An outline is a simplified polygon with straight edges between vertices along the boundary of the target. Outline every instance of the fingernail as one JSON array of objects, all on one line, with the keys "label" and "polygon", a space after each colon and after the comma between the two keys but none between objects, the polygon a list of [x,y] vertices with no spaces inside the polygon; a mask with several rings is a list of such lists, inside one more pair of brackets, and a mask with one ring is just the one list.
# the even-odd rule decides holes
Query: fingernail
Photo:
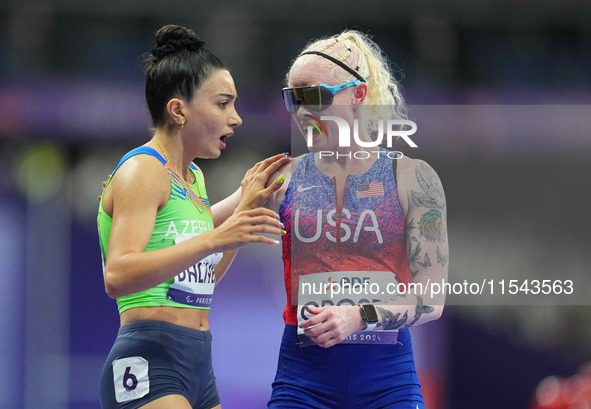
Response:
[{"label": "fingernail", "polygon": [[285,229],[285,225],[282,223],[280,223],[282,229]]},{"label": "fingernail", "polygon": [[275,214],[276,219],[280,221],[281,220],[279,215],[276,213]]},{"label": "fingernail", "polygon": [[282,229],[281,232],[282,235],[286,235],[287,231],[286,233],[286,230]]},{"label": "fingernail", "polygon": [[277,183],[280,184],[284,183],[285,179],[285,176],[282,175],[277,179]]},{"label": "fingernail", "polygon": [[284,152],[281,154],[288,156],[292,155],[289,153],[291,152]]},{"label": "fingernail", "polygon": [[274,240],[275,245],[279,245],[280,243],[280,241],[278,240]]}]

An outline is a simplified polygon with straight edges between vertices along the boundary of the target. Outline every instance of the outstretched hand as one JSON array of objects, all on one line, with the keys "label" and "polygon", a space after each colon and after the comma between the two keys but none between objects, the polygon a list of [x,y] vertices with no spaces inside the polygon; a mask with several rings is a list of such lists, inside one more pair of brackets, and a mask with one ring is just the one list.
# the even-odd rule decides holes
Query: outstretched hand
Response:
[{"label": "outstretched hand", "polygon": [[221,252],[235,250],[248,244],[255,243],[262,243],[278,245],[281,241],[264,236],[260,234],[273,234],[281,236],[286,233],[276,213],[269,209],[260,207],[255,209],[247,210],[236,212],[223,223],[211,231],[204,233],[210,236],[211,243],[217,252]]},{"label": "outstretched hand", "polygon": [[291,158],[285,154],[280,154],[268,158],[255,164],[252,168],[247,171],[241,183],[241,198],[235,212],[252,209],[265,206],[271,195],[281,187],[286,177],[281,176],[274,180],[269,180],[280,167],[289,162]]},{"label": "outstretched hand", "polygon": [[366,324],[363,320],[359,307],[341,306],[329,306],[325,307],[306,307],[307,311],[315,316],[305,321],[300,324],[306,334],[321,347],[328,348],[341,342],[350,335],[365,328]]}]

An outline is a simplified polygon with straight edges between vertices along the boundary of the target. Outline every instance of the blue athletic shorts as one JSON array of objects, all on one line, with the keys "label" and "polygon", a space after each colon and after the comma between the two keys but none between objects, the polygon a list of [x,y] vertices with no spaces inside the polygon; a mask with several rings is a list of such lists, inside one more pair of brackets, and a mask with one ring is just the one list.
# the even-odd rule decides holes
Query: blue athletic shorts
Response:
[{"label": "blue athletic shorts", "polygon": [[195,409],[211,409],[220,403],[212,366],[211,349],[211,333],[207,331],[200,331],[160,321],[142,321],[124,325],[120,328],[115,342],[108,356],[101,374],[100,389],[101,405],[103,409],[134,409],[163,396],[177,394],[184,396]]},{"label": "blue athletic shorts", "polygon": [[297,343],[297,327],[287,325],[284,331],[276,376],[270,401],[267,407],[275,409],[313,409],[376,409],[380,408],[397,409],[425,409],[418,379],[415,368],[409,329],[400,330],[398,340],[404,345],[385,345],[341,344],[328,348],[313,346],[300,347]]}]

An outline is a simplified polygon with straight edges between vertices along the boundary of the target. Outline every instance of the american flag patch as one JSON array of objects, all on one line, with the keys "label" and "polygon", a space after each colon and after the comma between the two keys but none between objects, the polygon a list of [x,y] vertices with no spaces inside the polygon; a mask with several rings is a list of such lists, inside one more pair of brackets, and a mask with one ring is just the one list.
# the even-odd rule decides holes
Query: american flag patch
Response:
[{"label": "american flag patch", "polygon": [[360,198],[384,196],[383,182],[372,182],[368,184],[358,184],[357,189],[357,197]]}]

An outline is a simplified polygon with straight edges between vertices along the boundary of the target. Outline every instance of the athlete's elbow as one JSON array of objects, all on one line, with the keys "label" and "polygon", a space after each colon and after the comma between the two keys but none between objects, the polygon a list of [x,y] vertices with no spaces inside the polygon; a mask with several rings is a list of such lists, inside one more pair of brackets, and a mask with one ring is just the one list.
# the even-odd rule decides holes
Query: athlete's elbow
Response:
[{"label": "athlete's elbow", "polygon": [[113,280],[108,280],[106,276],[104,281],[105,285],[105,290],[108,296],[113,299],[117,299],[120,295],[116,285],[111,281]]},{"label": "athlete's elbow", "polygon": [[430,314],[432,322],[433,321],[438,320],[442,315],[444,307],[443,305],[437,305],[433,307],[433,312]]},{"label": "athlete's elbow", "polygon": [[104,279],[105,289],[108,296],[113,299],[116,299],[124,295],[124,288],[123,284],[119,278],[119,275],[111,270],[105,269]]}]

